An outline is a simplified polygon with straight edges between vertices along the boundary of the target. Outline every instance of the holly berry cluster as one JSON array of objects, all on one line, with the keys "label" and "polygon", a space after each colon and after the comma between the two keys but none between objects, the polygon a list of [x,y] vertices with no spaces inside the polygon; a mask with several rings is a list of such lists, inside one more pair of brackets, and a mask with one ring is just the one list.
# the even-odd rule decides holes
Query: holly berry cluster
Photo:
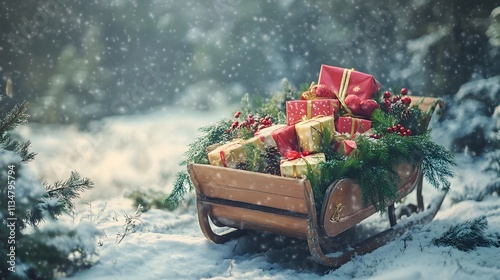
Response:
[{"label": "holly berry cluster", "polygon": [[268,115],[257,120],[255,118],[252,114],[248,114],[246,119],[242,121],[237,120],[241,117],[241,112],[237,111],[234,115],[235,120],[227,131],[228,132],[235,131],[233,130],[241,129],[245,128],[251,132],[254,133],[257,131],[270,126],[274,124],[273,123],[270,116]]},{"label": "holly berry cluster", "polygon": [[407,129],[401,124],[397,124],[392,127],[388,127],[387,130],[388,133],[395,133],[404,136],[411,136],[412,134],[412,133],[411,129]]},{"label": "holly berry cluster", "polygon": [[383,95],[384,98],[383,103],[385,108],[387,112],[390,112],[392,107],[396,104],[401,104],[405,106],[407,108],[409,107],[411,102],[411,98],[407,96],[408,92],[407,88],[402,88],[400,91],[400,95],[394,95],[389,91],[385,91]]},{"label": "holly berry cluster", "polygon": [[[398,124],[387,128],[387,133],[392,133],[397,134],[403,136],[412,136],[413,133],[411,129],[409,129],[405,128],[402,124]],[[371,134],[368,136],[374,139],[379,139],[384,135],[378,134]]]}]

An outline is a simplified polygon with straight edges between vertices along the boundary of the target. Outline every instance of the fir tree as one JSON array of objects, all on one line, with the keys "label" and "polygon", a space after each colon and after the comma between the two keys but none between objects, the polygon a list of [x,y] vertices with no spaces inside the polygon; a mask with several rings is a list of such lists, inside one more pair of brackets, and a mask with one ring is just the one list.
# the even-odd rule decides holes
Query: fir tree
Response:
[{"label": "fir tree", "polygon": [[24,163],[33,160],[35,154],[29,151],[30,142],[15,141],[10,131],[20,124],[26,123],[28,116],[26,112],[26,103],[21,103],[7,113],[3,109],[0,114],[0,180],[5,183],[0,186],[0,264],[0,279],[52,279],[58,276],[70,275],[93,264],[96,258],[94,239],[97,232],[92,225],[83,223],[73,229],[57,220],[62,214],[72,211],[74,204],[73,200],[79,197],[80,193],[93,187],[93,183],[88,178],[81,178],[78,173],[73,172],[68,180],[49,185],[38,182]]}]

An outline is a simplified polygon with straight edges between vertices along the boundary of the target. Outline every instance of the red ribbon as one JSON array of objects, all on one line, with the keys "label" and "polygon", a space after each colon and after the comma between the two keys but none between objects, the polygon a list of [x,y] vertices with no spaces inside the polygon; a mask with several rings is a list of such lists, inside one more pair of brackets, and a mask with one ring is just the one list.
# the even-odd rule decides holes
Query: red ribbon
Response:
[{"label": "red ribbon", "polygon": [[227,167],[227,162],[225,156],[224,151],[220,151],[220,155],[221,161],[224,167]]},{"label": "red ribbon", "polygon": [[311,154],[310,152],[306,151],[301,152],[301,153],[297,151],[291,150],[287,152],[286,152],[284,156],[287,160],[294,160],[299,158],[303,158]]}]

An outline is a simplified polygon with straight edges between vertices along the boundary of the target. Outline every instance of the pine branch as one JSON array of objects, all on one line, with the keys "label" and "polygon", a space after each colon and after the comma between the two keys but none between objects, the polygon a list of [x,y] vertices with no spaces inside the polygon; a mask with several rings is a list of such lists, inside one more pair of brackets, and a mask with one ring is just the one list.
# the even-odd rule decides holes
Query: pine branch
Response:
[{"label": "pine branch", "polygon": [[182,171],[177,173],[173,185],[173,190],[165,200],[165,204],[169,205],[169,208],[174,209],[178,207],[182,201],[188,190],[191,191],[194,189],[194,186],[190,179],[189,175],[187,171]]},{"label": "pine branch", "polygon": [[44,199],[58,199],[60,206],[66,212],[70,212],[74,209],[74,205],[73,200],[79,198],[81,193],[87,190],[94,188],[93,182],[87,178],[82,178],[78,173],[73,171],[70,176],[70,178],[65,181],[59,181],[55,182],[52,186],[45,183],[44,184],[47,191],[46,195],[44,195]]},{"label": "pine branch", "polygon": [[33,160],[36,154],[29,151],[29,148],[31,144],[30,141],[25,142],[21,142],[13,139],[12,137],[8,132],[16,127],[21,124],[27,123],[28,116],[26,112],[27,110],[27,104],[28,103],[24,102],[20,104],[16,104],[12,110],[0,121],[0,148],[6,150],[12,151],[19,155],[23,163]]},{"label": "pine branch", "polygon": [[493,245],[496,247],[500,247],[500,240],[499,236],[489,236],[484,232],[488,227],[488,222],[486,216],[482,216],[473,220],[468,220],[463,223],[451,227],[440,237],[433,240],[433,244],[439,246],[452,246],[462,251],[468,251],[473,250],[477,247],[488,247]]},{"label": "pine branch", "polygon": [[377,134],[380,133],[386,133],[386,129],[393,126],[393,125],[397,124],[397,120],[398,119],[393,116],[383,112],[381,109],[376,109],[373,113],[371,118],[373,131],[374,130]]},{"label": "pine branch", "polygon": [[247,168],[245,168],[249,171],[256,172],[264,173],[265,163],[265,153],[263,149],[256,145],[252,143],[248,143],[243,146],[246,161],[245,161]]},{"label": "pine branch", "polygon": [[0,135],[2,135],[7,132],[10,131],[19,125],[27,123],[27,120],[29,116],[27,113],[27,102],[24,102],[20,104],[16,104],[10,112],[4,117],[2,119],[0,122]]},{"label": "pine branch", "polygon": [[22,162],[25,163],[30,161],[33,160],[36,155],[35,153],[29,151],[29,150],[31,143],[30,141],[24,142],[20,142],[16,140],[13,140],[12,136],[10,134],[6,133],[0,137],[0,149],[6,150],[14,152],[18,155],[20,156]]}]

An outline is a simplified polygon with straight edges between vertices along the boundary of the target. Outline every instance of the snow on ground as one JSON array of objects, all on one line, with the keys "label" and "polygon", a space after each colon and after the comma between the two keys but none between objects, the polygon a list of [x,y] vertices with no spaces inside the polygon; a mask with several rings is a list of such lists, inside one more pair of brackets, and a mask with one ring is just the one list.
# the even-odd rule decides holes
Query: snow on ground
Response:
[{"label": "snow on ground", "polygon": [[[350,262],[335,270],[322,267],[311,260],[305,241],[268,234],[252,234],[222,245],[213,244],[204,237],[198,225],[194,195],[190,194],[184,206],[172,212],[152,209],[144,213],[136,220],[133,230],[125,232],[125,217],[131,217],[135,209],[130,199],[125,198],[124,194],[135,189],[152,189],[169,193],[171,176],[181,169],[178,164],[184,151],[197,134],[197,128],[229,115],[229,112],[196,113],[178,110],[135,116],[110,118],[96,123],[90,131],[80,132],[74,127],[54,127],[30,125],[19,130],[22,136],[33,141],[33,150],[38,152],[37,160],[29,164],[39,177],[49,182],[65,179],[71,170],[76,170],[95,181],[96,188],[83,196],[74,219],[67,219],[67,223],[91,222],[103,233],[98,239],[100,260],[91,268],[76,274],[71,279],[311,279],[500,279],[499,247],[481,247],[466,253],[451,247],[439,247],[431,244],[432,239],[440,236],[451,226],[486,215],[489,224],[488,233],[500,234],[500,201],[497,195],[479,202],[468,200],[453,204],[451,199],[465,193],[467,188],[483,188],[492,177],[481,172],[485,161],[471,159],[468,155],[456,155],[459,165],[449,193],[440,211],[432,222],[412,229],[391,243],[363,256],[357,256]],[[374,215],[352,231],[360,233],[389,226],[385,216]],[[423,190],[427,203],[439,193],[426,184]],[[414,200],[414,195],[410,194],[408,201]]]}]

